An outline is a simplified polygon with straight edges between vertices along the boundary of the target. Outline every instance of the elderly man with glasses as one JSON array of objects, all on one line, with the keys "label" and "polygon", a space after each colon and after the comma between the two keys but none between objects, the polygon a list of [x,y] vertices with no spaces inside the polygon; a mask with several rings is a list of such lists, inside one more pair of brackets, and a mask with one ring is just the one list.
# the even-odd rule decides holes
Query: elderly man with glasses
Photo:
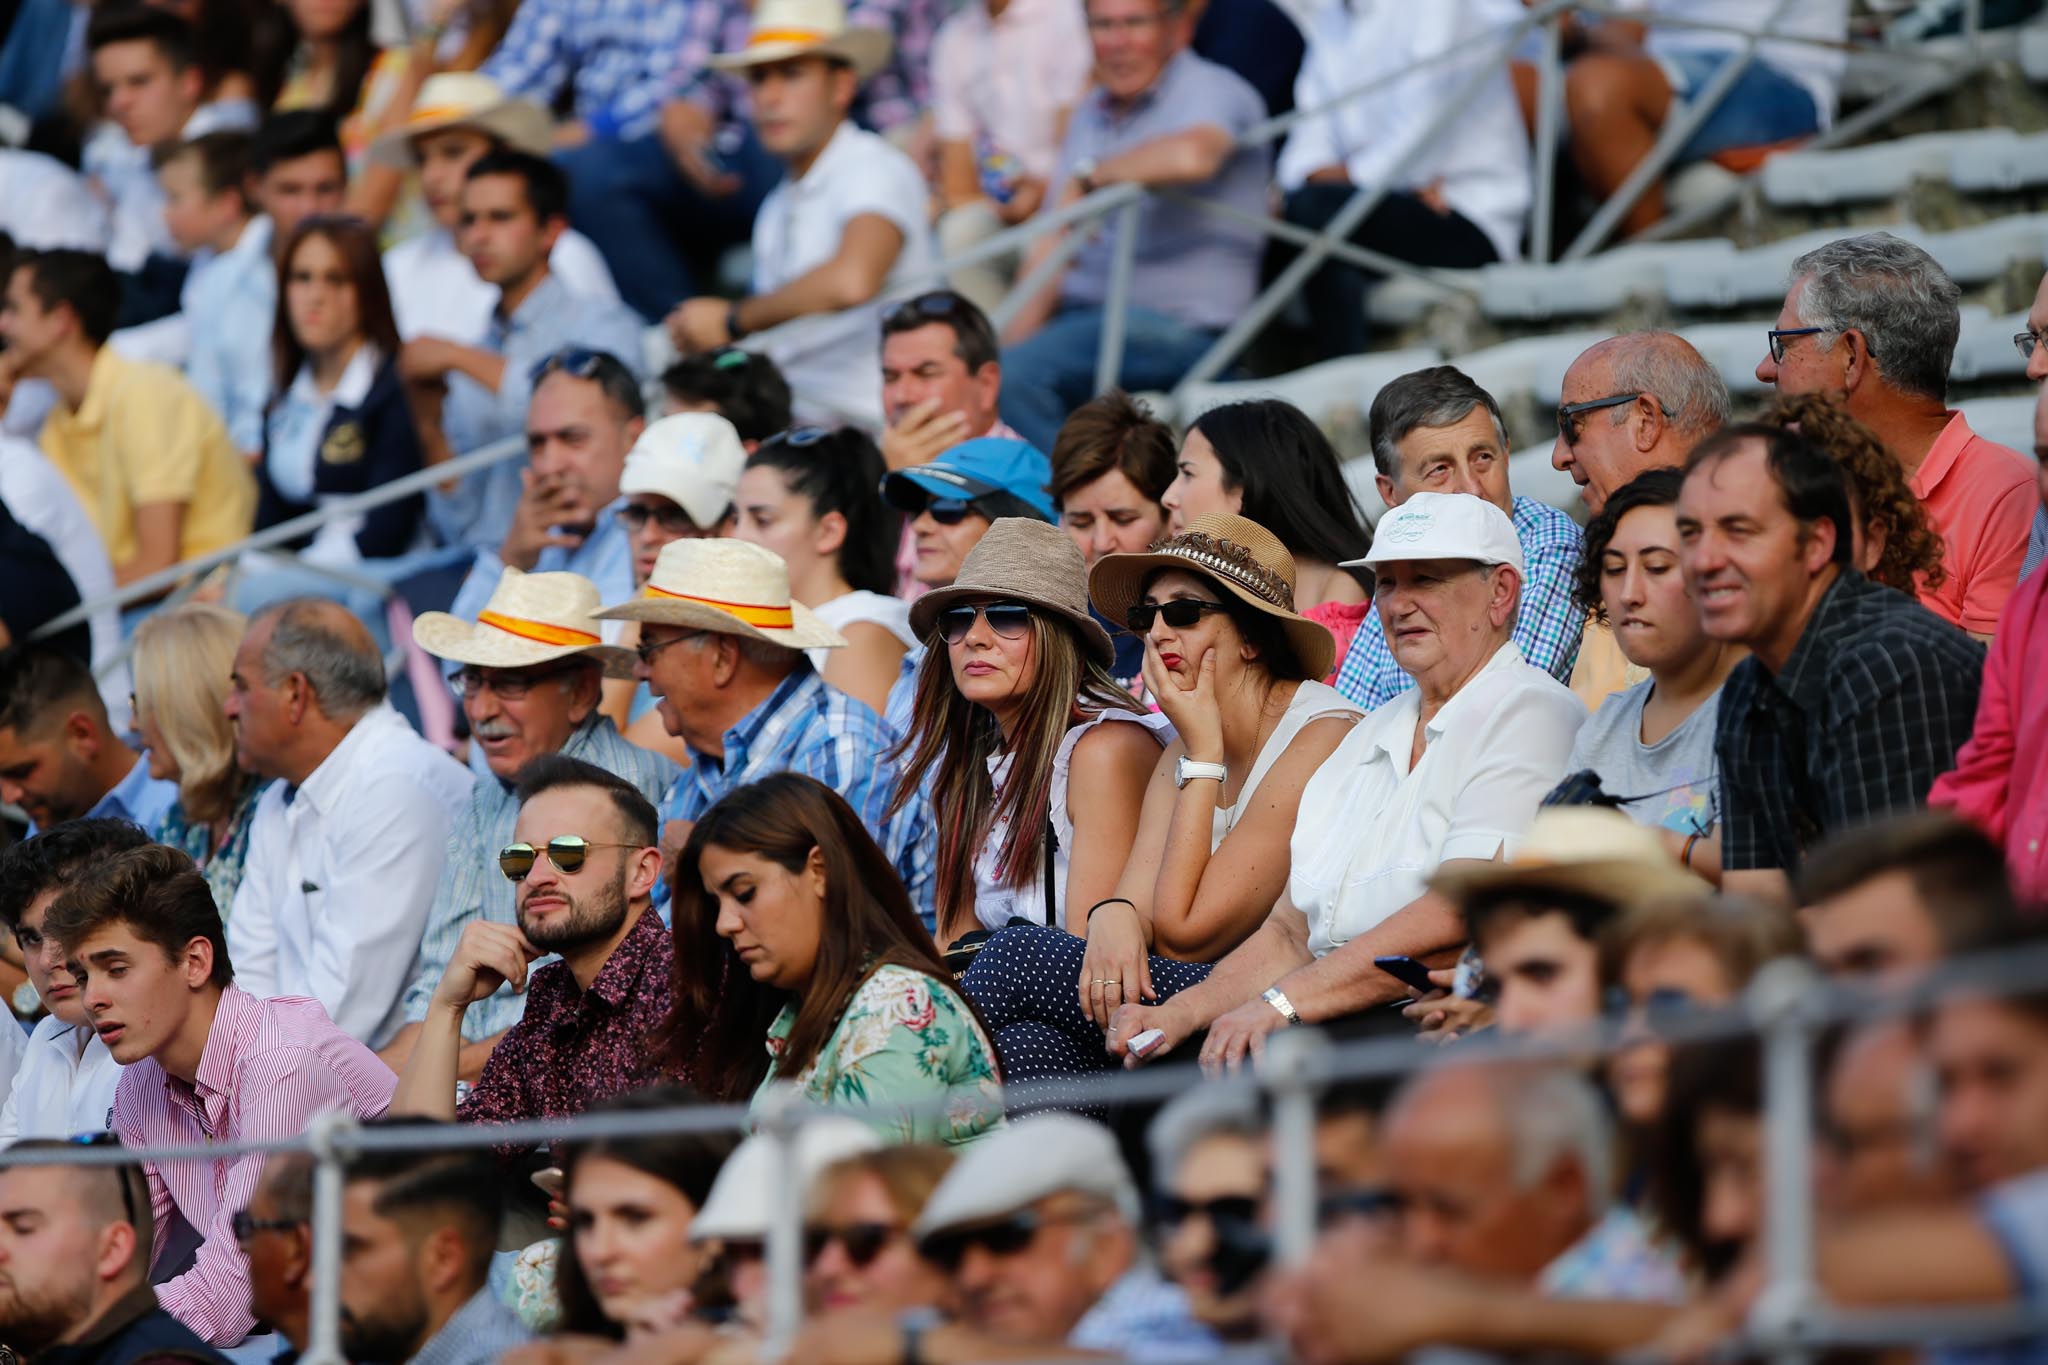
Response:
[{"label": "elderly man with glasses", "polygon": [[[433,996],[467,925],[478,920],[508,926],[516,922],[514,886],[491,867],[492,858],[512,841],[518,810],[513,784],[528,761],[555,752],[593,764],[633,785],[648,801],[658,801],[680,771],[671,760],[628,743],[598,707],[602,680],[628,676],[633,658],[627,650],[602,644],[593,614],[601,600],[589,580],[567,572],[526,574],[508,567],[475,625],[443,613],[424,614],[414,625],[414,641],[427,653],[452,665],[473,740],[487,769],[449,835],[449,847],[404,1001],[404,1025],[381,1053],[388,1064],[402,1070],[416,1042]],[[470,1006],[464,1017],[458,1075],[473,1083],[500,1037],[523,1016],[527,996],[504,985]]]}]

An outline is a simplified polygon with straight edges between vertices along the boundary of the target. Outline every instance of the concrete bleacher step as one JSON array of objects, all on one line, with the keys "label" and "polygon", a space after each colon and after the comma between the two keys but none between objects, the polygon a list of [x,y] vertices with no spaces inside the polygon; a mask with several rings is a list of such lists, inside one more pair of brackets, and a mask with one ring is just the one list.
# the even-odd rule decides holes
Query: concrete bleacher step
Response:
[{"label": "concrete bleacher step", "polygon": [[1992,168],[2028,164],[2018,154],[2019,136],[2005,127],[1921,134],[1847,148],[1786,151],[1765,162],[1759,177],[1764,200],[1779,207],[1815,207],[1889,199],[1904,193],[1915,180],[1934,180],[1954,184],[1960,166],[1979,179],[1992,174],[1990,182],[1969,187],[1989,189],[2014,188],[2031,180],[1999,185]]},{"label": "concrete bleacher step", "polygon": [[1733,255],[1736,249],[1728,240],[1718,239],[1622,246],[1581,261],[1543,265],[1527,263],[1490,266],[1479,272],[1480,302],[1485,316],[1498,320],[1532,320],[1595,316],[1618,310],[1638,296],[1663,297],[1669,278],[1705,262]]},{"label": "concrete bleacher step", "polygon": [[1185,425],[1203,412],[1227,403],[1256,398],[1281,398],[1321,421],[1342,407],[1364,413],[1381,386],[1400,375],[1441,362],[1442,354],[1433,348],[1419,347],[1396,351],[1374,352],[1332,360],[1268,379],[1206,383],[1190,387],[1177,411],[1162,416]]},{"label": "concrete bleacher step", "polygon": [[[1719,257],[1707,256],[1667,273],[1664,297],[1678,308],[1717,309],[1762,305],[1781,299],[1790,265],[1801,254],[1851,233],[1833,226]],[[1935,232],[1913,224],[1891,224],[1881,229],[1922,246],[1962,285],[1974,285],[1993,280],[2016,262],[2042,260],[2048,240],[2048,215],[2023,213],[1948,232]]]},{"label": "concrete bleacher step", "polygon": [[1981,437],[2024,453],[2031,453],[2034,449],[2033,422],[2037,398],[2031,395],[2019,397],[1995,397],[1969,400],[1956,405],[1963,411],[1973,431]]}]

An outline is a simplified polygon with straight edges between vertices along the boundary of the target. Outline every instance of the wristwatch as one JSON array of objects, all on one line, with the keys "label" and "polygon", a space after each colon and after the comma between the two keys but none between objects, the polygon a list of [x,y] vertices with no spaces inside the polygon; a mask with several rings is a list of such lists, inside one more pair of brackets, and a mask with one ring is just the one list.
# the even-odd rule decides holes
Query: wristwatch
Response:
[{"label": "wristwatch", "polygon": [[735,300],[729,307],[726,320],[729,341],[735,342],[746,336],[748,332],[741,322],[740,317],[741,303],[745,300]]},{"label": "wristwatch", "polygon": [[1097,188],[1094,178],[1098,165],[1097,159],[1093,157],[1084,157],[1074,163],[1070,173],[1072,180],[1077,184],[1084,194],[1091,193]]},{"label": "wristwatch", "polygon": [[1289,1026],[1301,1025],[1303,1021],[1285,994],[1276,987],[1271,987],[1262,992],[1261,998],[1280,1014]]},{"label": "wristwatch", "polygon": [[1177,761],[1175,771],[1176,788],[1184,788],[1191,780],[1210,779],[1222,782],[1227,778],[1227,767],[1222,764],[1191,760],[1183,754]]}]

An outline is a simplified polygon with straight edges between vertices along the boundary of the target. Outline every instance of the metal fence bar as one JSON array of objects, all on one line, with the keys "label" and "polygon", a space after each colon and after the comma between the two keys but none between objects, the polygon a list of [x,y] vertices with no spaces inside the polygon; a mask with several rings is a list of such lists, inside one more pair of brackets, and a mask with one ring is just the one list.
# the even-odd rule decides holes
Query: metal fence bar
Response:
[{"label": "metal fence bar", "polygon": [[1815,1270],[1811,1036],[1804,1007],[1820,980],[1804,960],[1789,958],[1768,964],[1751,985],[1747,1002],[1763,1037],[1764,1126],[1766,1209],[1764,1236],[1769,1279],[1751,1319],[1763,1340],[1772,1343],[1775,1365],[1809,1365],[1813,1355],[1804,1338],[1818,1297]]},{"label": "metal fence bar", "polygon": [[342,1140],[357,1127],[345,1112],[333,1111],[319,1115],[308,1125],[307,1136],[315,1156],[311,1234],[313,1259],[309,1303],[309,1340],[304,1358],[307,1365],[347,1365],[340,1341],[340,1308],[339,1289],[345,1173]]},{"label": "metal fence bar", "polygon": [[779,1175],[770,1194],[770,1218],[765,1248],[768,1294],[762,1359],[772,1361],[783,1359],[800,1329],[804,1315],[803,1209],[801,1205],[803,1171],[798,1144],[798,1131],[803,1119],[801,1096],[793,1083],[779,1082],[764,1105],[761,1135],[772,1144],[772,1167]]},{"label": "metal fence bar", "polygon": [[1036,265],[1014,284],[1009,292],[990,315],[991,324],[999,336],[1005,330],[1027,303],[1035,299],[1041,291],[1051,287],[1077,254],[1088,242],[1095,225],[1093,221],[1085,227],[1075,226]]},{"label": "metal fence bar", "polygon": [[[1345,240],[1327,244],[1330,258],[1371,271],[1404,275],[1445,300],[1471,298],[1475,287],[1446,271],[1431,267],[1421,267]],[[1319,233],[1272,216],[1253,213],[1235,206],[1175,189],[1156,190],[1155,196],[1188,209],[1252,227],[1269,237],[1303,246],[1317,242]]]},{"label": "metal fence bar", "polygon": [[1543,43],[1539,61],[1536,119],[1533,150],[1535,158],[1530,257],[1535,264],[1547,264],[1551,260],[1555,195],[1555,175],[1557,148],[1561,133],[1563,93],[1562,31],[1566,18],[1561,13],[1548,16],[1542,21]]},{"label": "metal fence bar", "polygon": [[1299,1265],[1309,1260],[1317,1233],[1315,1139],[1316,1113],[1331,1049],[1325,1036],[1316,1030],[1288,1030],[1269,1039],[1261,1077],[1272,1097],[1272,1132],[1275,1247],[1282,1264]]},{"label": "metal fence bar", "polygon": [[1102,326],[1100,332],[1094,391],[1102,394],[1117,385],[1122,370],[1135,263],[1135,252],[1142,201],[1134,201],[1120,209],[1110,230],[1115,233]]}]

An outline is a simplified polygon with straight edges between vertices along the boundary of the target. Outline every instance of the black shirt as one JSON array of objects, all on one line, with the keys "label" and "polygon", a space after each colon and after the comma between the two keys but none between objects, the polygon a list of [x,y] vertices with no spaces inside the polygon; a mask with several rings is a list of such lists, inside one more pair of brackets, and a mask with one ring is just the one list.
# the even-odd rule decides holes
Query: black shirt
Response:
[{"label": "black shirt", "polygon": [[1754,655],[1737,666],[1724,685],[1718,714],[1716,743],[1724,813],[1722,863],[1727,870],[1796,869],[1803,854],[1826,836],[1849,826],[1921,808],[1935,778],[1952,767],[1957,750],[1972,732],[1986,650],[1904,594],[1845,569],[1821,599],[1781,673],[1775,676]]},{"label": "black shirt", "polygon": [[[4,503],[0,503],[0,623],[13,643],[25,641],[38,627],[80,604],[80,595],[75,585],[47,542],[16,520]],[[90,658],[90,629],[82,622],[50,639],[50,643],[86,663]]]}]

